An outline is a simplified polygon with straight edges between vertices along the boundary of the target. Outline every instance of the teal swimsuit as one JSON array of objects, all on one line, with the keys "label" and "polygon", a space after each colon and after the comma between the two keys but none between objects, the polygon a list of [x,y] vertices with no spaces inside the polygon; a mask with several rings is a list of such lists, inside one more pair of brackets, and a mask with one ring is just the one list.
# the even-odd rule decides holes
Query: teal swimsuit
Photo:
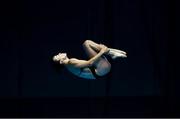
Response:
[{"label": "teal swimsuit", "polygon": [[[104,79],[104,80],[109,78],[111,73],[110,74],[111,71],[108,73],[102,76],[97,75],[95,70],[95,66],[90,66],[85,68],[89,68],[91,71],[94,77],[98,80]],[[112,63],[112,59],[108,57],[106,57],[110,63],[111,61]],[[82,72],[84,68],[81,68],[80,71],[80,75],[81,73]],[[111,66],[111,68],[112,68],[112,67]]]}]

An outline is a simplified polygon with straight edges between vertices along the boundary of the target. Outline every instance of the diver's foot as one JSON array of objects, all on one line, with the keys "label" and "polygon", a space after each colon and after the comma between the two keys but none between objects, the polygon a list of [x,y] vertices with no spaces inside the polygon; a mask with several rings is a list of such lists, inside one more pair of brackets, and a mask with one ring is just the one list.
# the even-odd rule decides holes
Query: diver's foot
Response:
[{"label": "diver's foot", "polygon": [[109,48],[109,52],[108,53],[111,57],[112,59],[121,58],[122,57],[123,58],[127,57],[126,52],[122,51],[117,49]]}]

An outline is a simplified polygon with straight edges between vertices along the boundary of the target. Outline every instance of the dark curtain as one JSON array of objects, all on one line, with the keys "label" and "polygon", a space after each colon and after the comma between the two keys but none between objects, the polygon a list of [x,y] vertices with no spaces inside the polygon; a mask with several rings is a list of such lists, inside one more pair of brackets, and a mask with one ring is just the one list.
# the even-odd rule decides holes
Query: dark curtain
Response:
[{"label": "dark curtain", "polygon": [[[179,96],[177,74],[175,67],[178,60],[177,40],[179,36],[177,34],[179,22],[178,3],[174,1],[160,0],[65,0],[35,0],[13,1],[1,1],[1,31],[0,37],[1,41],[0,45],[1,55],[0,61],[1,65],[0,83],[1,111],[0,115],[3,117],[93,117],[175,117],[179,116],[177,96]],[[83,59],[87,59],[82,47],[83,42],[87,39],[91,39],[95,42],[104,44],[110,47],[120,49],[127,52],[128,57],[112,61],[112,71],[105,80],[88,80],[79,78],[73,75],[65,69],[57,70],[52,61],[52,56],[60,52],[67,52],[68,56]]]}]

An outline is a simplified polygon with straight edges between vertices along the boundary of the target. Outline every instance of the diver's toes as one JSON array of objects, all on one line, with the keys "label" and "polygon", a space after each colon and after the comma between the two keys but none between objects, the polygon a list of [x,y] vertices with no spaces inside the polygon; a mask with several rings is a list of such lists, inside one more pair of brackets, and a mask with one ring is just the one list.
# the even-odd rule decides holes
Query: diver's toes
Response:
[{"label": "diver's toes", "polygon": [[126,58],[128,56],[126,54],[122,54],[122,57]]},{"label": "diver's toes", "polygon": [[122,51],[123,54],[128,54],[126,52]]}]

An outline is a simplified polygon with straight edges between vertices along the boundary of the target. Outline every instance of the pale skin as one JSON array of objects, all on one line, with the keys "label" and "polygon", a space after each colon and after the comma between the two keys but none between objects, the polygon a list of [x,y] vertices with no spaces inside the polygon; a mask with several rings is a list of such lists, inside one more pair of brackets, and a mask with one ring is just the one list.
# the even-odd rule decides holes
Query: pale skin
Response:
[{"label": "pale skin", "polygon": [[[80,77],[82,78],[91,79],[95,79],[95,78],[91,71],[88,67],[93,66],[95,67],[95,71],[97,75],[102,76],[110,72],[111,68],[111,65],[107,59],[102,55],[111,55],[109,54],[110,48],[102,44],[98,44],[90,40],[86,40],[83,44],[83,47],[85,51],[88,56],[89,60],[85,60],[74,58],[69,58],[66,53],[59,53],[59,54],[54,56],[53,59],[55,62],[59,62],[59,64],[64,65],[69,71],[75,75]],[[122,56],[126,57],[126,53],[123,51],[121,51],[122,55]],[[83,71],[79,70],[82,68],[83,68]]]}]

